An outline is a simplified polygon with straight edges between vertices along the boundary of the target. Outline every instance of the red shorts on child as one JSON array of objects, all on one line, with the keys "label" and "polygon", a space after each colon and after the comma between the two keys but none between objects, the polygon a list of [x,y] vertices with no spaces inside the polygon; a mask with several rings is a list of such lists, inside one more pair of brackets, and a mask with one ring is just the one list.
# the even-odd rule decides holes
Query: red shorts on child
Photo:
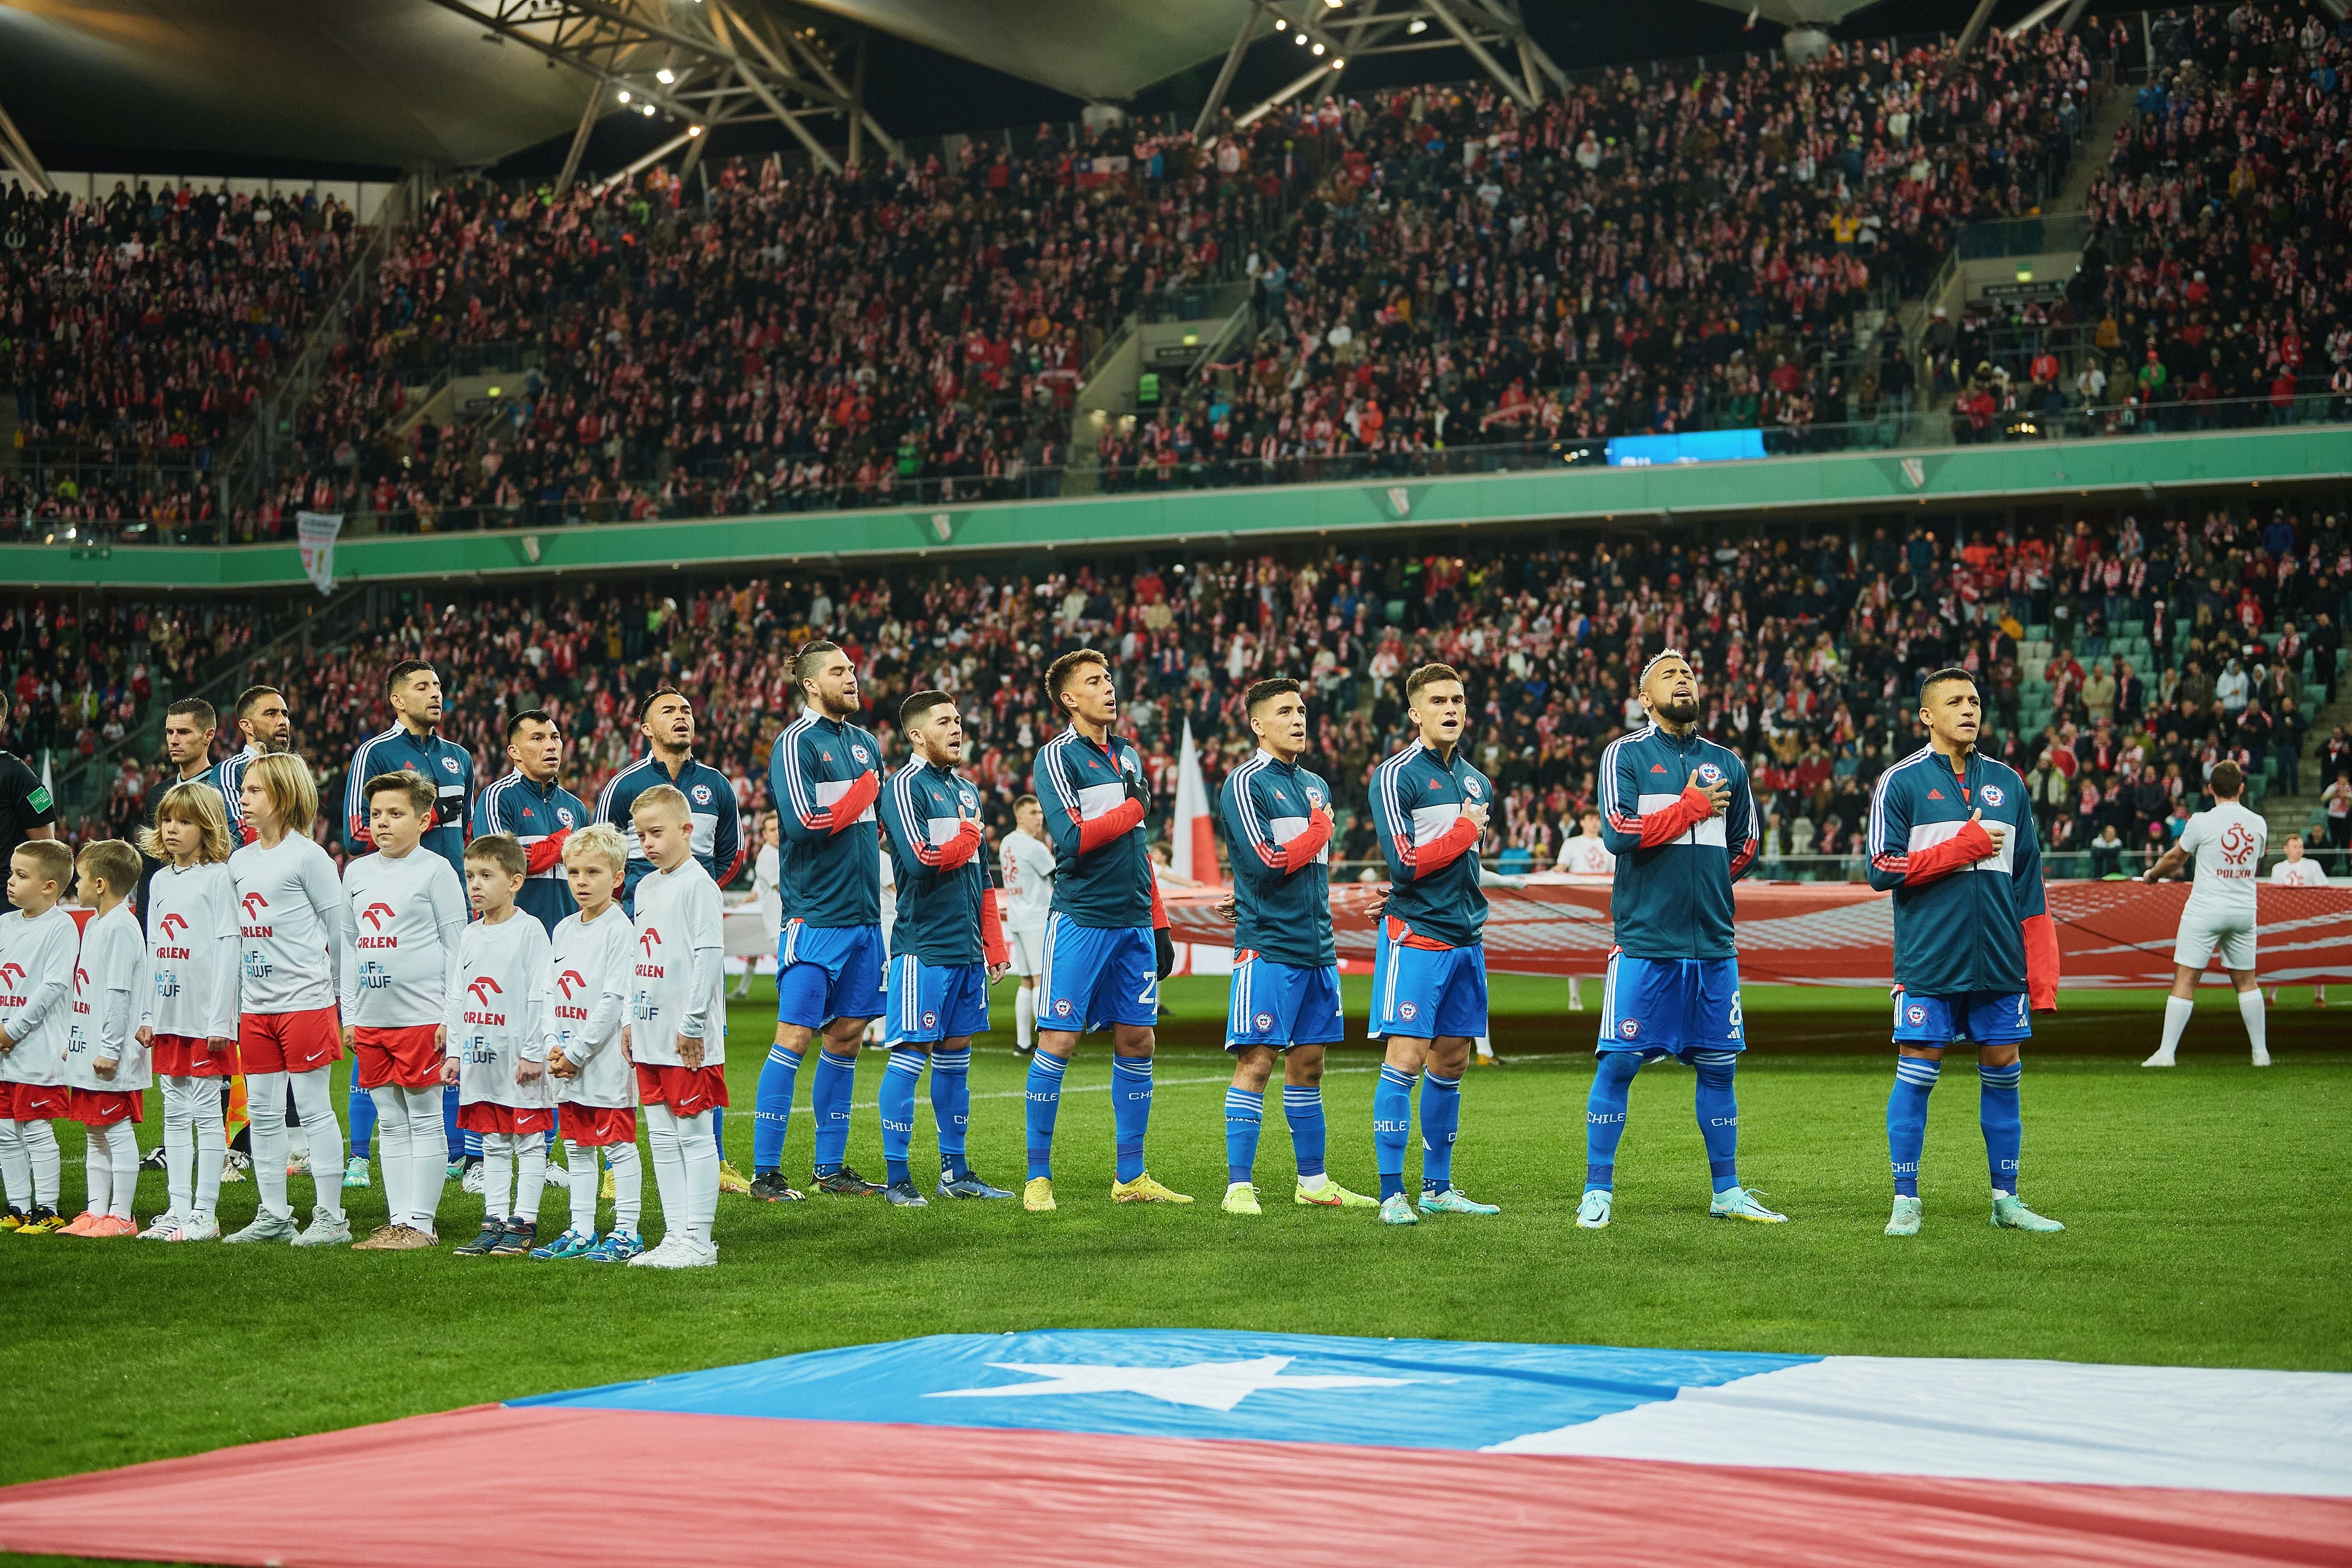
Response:
[{"label": "red shorts on child", "polygon": [[428,1024],[394,1028],[357,1027],[352,1033],[358,1087],[365,1091],[392,1084],[404,1088],[426,1088],[440,1082],[444,1051],[436,1040],[437,1026]]},{"label": "red shorts on child", "polygon": [[520,1108],[485,1101],[462,1103],[457,1116],[460,1129],[479,1134],[525,1135],[543,1134],[554,1129],[556,1115],[554,1107]]},{"label": "red shorts on child", "polygon": [[635,1143],[636,1135],[636,1113],[635,1107],[600,1107],[566,1103],[560,1107],[562,1133],[564,1139],[580,1145],[599,1147]]},{"label": "red shorts on child", "polygon": [[152,1048],[152,1071],[158,1074],[175,1076],[227,1077],[237,1071],[234,1047],[215,1052],[206,1038],[159,1034],[153,1037]]},{"label": "red shorts on child", "polygon": [[689,1116],[729,1104],[727,1082],[723,1065],[715,1064],[691,1070],[678,1065],[658,1065],[640,1063],[635,1067],[641,1101],[646,1104],[666,1104],[675,1115]]},{"label": "red shorts on child", "polygon": [[341,1058],[341,1027],[337,1009],[331,1007],[283,1013],[242,1015],[239,1021],[238,1051],[242,1074],[310,1071],[331,1064]]},{"label": "red shorts on child", "polygon": [[69,1119],[70,1091],[63,1086],[0,1082],[0,1119],[25,1121]]},{"label": "red shorts on child", "polygon": [[143,1122],[144,1093],[140,1092],[120,1091],[96,1091],[75,1088],[68,1091],[69,1100],[68,1114],[70,1119],[85,1125],[102,1126],[127,1121],[136,1124]]}]

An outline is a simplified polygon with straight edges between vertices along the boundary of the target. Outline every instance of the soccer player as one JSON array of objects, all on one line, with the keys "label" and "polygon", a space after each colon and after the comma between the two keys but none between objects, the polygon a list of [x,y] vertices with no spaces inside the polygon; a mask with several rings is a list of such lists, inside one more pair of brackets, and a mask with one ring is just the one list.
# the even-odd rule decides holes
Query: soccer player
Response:
[{"label": "soccer player", "polygon": [[238,995],[239,925],[236,898],[227,864],[232,846],[221,798],[208,778],[162,789],[153,824],[142,836],[142,851],[163,866],[149,884],[148,938],[152,978],[139,1031],[163,1086],[165,1168],[170,1207],[140,1239],[173,1241],[217,1240],[216,1200],[226,1145],[221,1087],[234,1070]]},{"label": "soccer player", "polygon": [[1637,682],[1639,702],[1654,721],[1604,747],[1597,775],[1605,843],[1618,858],[1612,901],[1615,944],[1605,976],[1596,1072],[1588,1100],[1588,1175],[1577,1223],[1586,1228],[1604,1228],[1612,1220],[1615,1159],[1633,1077],[1646,1062],[1671,1055],[1695,1070],[1695,1104],[1714,1187],[1711,1216],[1768,1223],[1784,1221],[1740,1185],[1737,1174],[1738,1114],[1733,1077],[1745,1041],[1734,934],[1733,884],[1751,866],[1759,841],[1758,817],[1746,769],[1734,752],[1697,734],[1697,678],[1679,651],[1666,650],[1644,665]]},{"label": "soccer player", "polygon": [[529,709],[514,715],[506,725],[507,754],[512,769],[483,789],[476,799],[473,812],[473,834],[507,833],[523,846],[528,859],[527,881],[516,904],[551,934],[577,909],[565,874],[562,850],[569,834],[590,824],[592,815],[584,803],[558,782],[563,759],[563,737],[556,721],[543,710]]},{"label": "soccer player", "polygon": [[636,956],[628,1050],[635,1065],[667,1230],[662,1243],[629,1260],[630,1266],[672,1269],[715,1265],[718,1250],[712,1239],[719,1160],[709,1121],[712,1110],[726,1103],[723,912],[718,888],[693,852],[688,800],[675,786],[658,785],[639,794],[633,808],[638,844],[653,868],[639,883],[635,923]]},{"label": "soccer player", "polygon": [[[226,1243],[289,1240],[306,1247],[348,1243],[352,1233],[339,1197],[342,1145],[329,1088],[331,1065],[342,1056],[339,978],[354,960],[343,939],[341,897],[333,862],[306,831],[318,815],[318,790],[306,763],[289,752],[254,758],[241,778],[243,817],[256,836],[228,861],[241,913],[242,968],[238,1053],[248,1087],[248,1116],[260,1212],[250,1225],[223,1239]],[[316,1199],[311,1224],[298,1236],[287,1196],[287,1134],[284,1116],[289,1088],[310,1149]]]},{"label": "soccer player", "polygon": [[1373,768],[1370,789],[1371,812],[1391,882],[1376,939],[1378,967],[1370,1028],[1386,1045],[1373,1101],[1374,1141],[1381,1184],[1381,1219],[1394,1226],[1419,1222],[1403,1177],[1416,1077],[1420,1081],[1424,1165],[1419,1207],[1423,1212],[1491,1216],[1499,1207],[1472,1201],[1454,1186],[1451,1166],[1460,1117],[1460,1082],[1475,1038],[1487,1033],[1487,993],[1482,935],[1487,904],[1480,882],[1479,844],[1489,820],[1494,788],[1459,747],[1468,718],[1464,683],[1449,665],[1429,663],[1412,671],[1406,680],[1407,716],[1418,731],[1415,741]]},{"label": "soccer player", "polygon": [[140,1166],[135,1124],[142,1120],[150,1074],[149,1053],[136,1037],[138,1012],[150,986],[143,937],[129,899],[138,884],[141,863],[136,849],[121,840],[85,843],[78,857],[79,893],[84,906],[96,912],[82,930],[63,1076],[68,1090],[68,1114],[86,1129],[84,1212],[58,1234],[96,1239],[129,1238],[138,1231],[131,1213]]},{"label": "soccer player", "polygon": [[855,665],[835,643],[820,640],[804,644],[794,656],[793,672],[805,704],[802,714],[778,735],[772,752],[769,787],[783,831],[781,880],[783,918],[777,953],[778,1019],[773,1043],[761,1071],[755,1113],[753,1196],[771,1201],[798,1200],[780,1171],[798,1068],[812,1042],[823,1037],[811,1092],[814,1123],[814,1178],[817,1191],[866,1197],[885,1190],[845,1165],[856,1061],[868,1020],[882,1014],[885,946],[880,926],[879,870],[883,852],[875,807],[883,779],[877,738],[851,720],[865,706]]},{"label": "soccer player", "polygon": [[1116,1164],[1113,1201],[1192,1203],[1148,1175],[1143,1155],[1150,1113],[1159,984],[1173,967],[1173,949],[1145,840],[1150,791],[1140,754],[1132,742],[1110,730],[1118,712],[1110,666],[1100,652],[1082,648],[1055,658],[1046,673],[1047,699],[1070,723],[1036,753],[1033,781],[1055,855],[1056,869],[1039,997],[1041,1028],[1026,1080],[1028,1176],[1023,1201],[1030,1212],[1053,1211],[1052,1146],[1063,1077],[1081,1033],[1108,1023],[1113,1026],[1112,1084]]},{"label": "soccer player", "polygon": [[[2284,858],[2273,867],[2270,881],[2276,886],[2321,887],[2327,885],[2327,878],[2318,862],[2306,857],[2305,841],[2300,834],[2289,834],[2283,846]],[[2319,1009],[2326,1006],[2325,984],[2315,983],[2313,989],[2313,1006]],[[2270,1000],[2275,1004],[2279,989],[2274,986],[2270,990]]]},{"label": "soccer player", "polygon": [[[350,861],[343,874],[340,928],[354,960],[342,973],[340,993],[346,1051],[353,1058],[352,1095],[369,1101],[382,1124],[387,1224],[357,1245],[366,1249],[405,1249],[431,1243],[446,1176],[443,1103],[449,1004],[456,987],[460,938],[467,925],[467,894],[445,860],[421,846],[439,806],[435,786],[418,773],[404,769],[382,774],[363,786],[374,852]],[[368,1156],[354,1150],[343,1181],[347,1187],[368,1177]]]},{"label": "soccer player", "polygon": [[1297,680],[1276,678],[1255,682],[1245,694],[1246,712],[1260,749],[1229,774],[1221,788],[1218,816],[1232,867],[1234,939],[1226,1047],[1238,1060],[1225,1102],[1229,1185],[1221,1206],[1226,1213],[1255,1216],[1262,1212],[1253,1176],[1265,1091],[1278,1055],[1285,1064],[1283,1103],[1297,1165],[1293,1203],[1303,1206],[1376,1207],[1376,1200],[1339,1186],[1325,1171],[1326,1125],[1320,1086],[1327,1044],[1345,1037],[1337,960],[1328,901],[1331,793],[1324,779],[1300,764],[1308,738],[1305,697]]},{"label": "soccer player", "polygon": [[1015,1001],[1016,1050],[1024,1056],[1034,1051],[1037,1019],[1037,981],[1041,973],[1046,928],[1050,919],[1055,863],[1053,849],[1045,840],[1044,811],[1035,795],[1023,794],[1014,802],[1014,829],[1000,844],[999,862],[1004,903],[1003,922],[1013,972],[1020,977]]},{"label": "soccer player", "polygon": [[71,850],[55,840],[28,840],[10,855],[7,886],[12,910],[0,917],[0,1179],[5,1179],[7,1209],[0,1228],[20,1235],[43,1236],[59,1230],[67,1223],[58,1211],[61,1159],[52,1123],[69,1113],[63,1062],[70,1032],[79,933],[61,901],[75,868]]},{"label": "soccer player", "polygon": [[[551,938],[549,1071],[557,1079],[558,1107],[568,1162],[581,1177],[570,1185],[570,1225],[558,1239],[531,1252],[534,1260],[625,1262],[645,1250],[640,1236],[642,1167],[636,1149],[635,1085],[623,1037],[636,954],[636,932],[615,902],[628,866],[626,844],[612,826],[599,822],[571,835],[564,846],[565,872],[579,912],[561,922]],[[596,1233],[597,1184],[591,1178],[599,1148],[604,1149],[614,1179],[615,1215],[613,1230],[600,1240]]]},{"label": "soccer player", "polygon": [[2236,989],[2240,1013],[2250,1041],[2252,1066],[2269,1066],[2264,1006],[2256,971],[2256,874],[2267,840],[2267,820],[2242,804],[2243,777],[2238,764],[2226,758],[2215,764],[2208,779],[2215,807],[2193,815],[2177,841],[2144,875],[2151,885],[2171,875],[2193,855],[2195,862],[2194,880],[2181,915],[2175,952],[2175,976],[2166,1005],[2161,1045],[2143,1067],[2171,1067],[2192,1011],[2196,983],[2217,949]]},{"label": "soccer player", "polygon": [[463,926],[446,1009],[446,1032],[451,1049],[443,1067],[443,1082],[460,1086],[460,1124],[481,1136],[484,1149],[484,1221],[476,1239],[455,1249],[457,1256],[525,1256],[536,1244],[536,1218],[544,1189],[546,1139],[556,1121],[555,1087],[547,1071],[551,945],[544,927],[517,908],[516,899],[528,879],[528,853],[511,835],[493,832],[475,839],[466,849],[467,897],[477,918]]},{"label": "soccer player", "polygon": [[214,766],[213,783],[223,798],[232,844],[236,848],[252,841],[254,836],[243,815],[242,782],[246,770],[256,758],[289,750],[291,724],[287,700],[277,688],[256,685],[240,693],[234,708],[234,737],[240,748]]},{"label": "soccer player", "polygon": [[891,940],[885,1013],[892,1049],[878,1095],[887,1178],[885,1197],[895,1207],[925,1206],[908,1170],[916,1085],[929,1062],[941,1172],[936,1189],[940,1197],[1004,1200],[1013,1195],[974,1176],[966,1158],[971,1036],[987,1030],[989,988],[1010,967],[987,874],[979,791],[954,771],[965,748],[961,715],[946,693],[915,692],[900,705],[900,732],[914,754],[884,788],[879,809],[899,893]]},{"label": "soccer player", "polygon": [[1978,1048],[1981,1125],[1992,1183],[1992,1226],[2039,1233],[2064,1228],[2028,1208],[2019,1196],[2021,1045],[2031,1037],[2030,1010],[2055,1010],[2059,957],[2054,927],[2047,912],[2028,787],[2014,769],[1977,751],[1982,708],[1977,686],[1966,670],[1944,667],[1927,675],[1920,689],[1919,717],[1930,744],[1887,768],[1876,785],[1867,828],[1871,884],[1894,894],[1894,1036],[1899,1061],[1885,1114],[1895,1195],[1886,1235],[1916,1235],[1923,1208],[1916,1186],[1929,1100],[1947,1051],[1962,1040]]},{"label": "soccer player", "polygon": [[[214,706],[200,698],[184,698],[168,705],[163,722],[163,737],[171,773],[149,792],[151,806],[159,810],[162,798],[173,784],[212,781],[215,772],[210,750],[216,733],[217,718]],[[133,907],[143,926],[149,915],[149,883],[164,862],[145,852],[143,832],[140,835],[142,869]],[[154,826],[152,816],[147,826]]]}]

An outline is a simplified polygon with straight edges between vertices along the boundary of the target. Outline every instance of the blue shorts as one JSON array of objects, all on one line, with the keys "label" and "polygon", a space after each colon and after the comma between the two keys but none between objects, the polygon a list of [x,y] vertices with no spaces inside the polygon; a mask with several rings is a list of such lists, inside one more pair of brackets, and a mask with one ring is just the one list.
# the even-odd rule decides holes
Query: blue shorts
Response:
[{"label": "blue shorts", "polygon": [[1487,1032],[1488,998],[1483,945],[1438,949],[1412,946],[1392,941],[1384,924],[1377,938],[1376,975],[1370,1028],[1373,1036],[1428,1040],[1442,1036],[1475,1039]]},{"label": "blue shorts", "polygon": [[951,965],[932,965],[911,954],[894,956],[888,967],[885,1019],[886,1039],[891,1044],[929,1044],[985,1032],[989,1024],[986,964],[981,961]]},{"label": "blue shorts", "polygon": [[886,953],[879,925],[818,928],[795,918],[786,921],[780,936],[778,959],[778,1022],[815,1030],[838,1018],[871,1019],[884,1013],[883,973]]},{"label": "blue shorts", "polygon": [[2029,998],[2024,994],[1979,991],[1942,997],[1908,993],[1897,987],[1893,993],[1894,1011],[1893,1039],[1895,1042],[1937,1045],[1964,1040],[1982,1046],[2016,1044],[2031,1038]]},{"label": "blue shorts", "polygon": [[1037,1011],[1037,1029],[1084,1033],[1109,1023],[1150,1027],[1158,1021],[1159,989],[1157,949],[1151,927],[1093,928],[1079,925],[1057,911],[1051,915],[1046,932]]},{"label": "blue shorts", "polygon": [[1268,1046],[1281,1051],[1298,1044],[1328,1044],[1344,1039],[1344,1020],[1337,966],[1307,967],[1285,965],[1254,954],[1236,960],[1230,985],[1226,1050],[1236,1052],[1249,1047]]},{"label": "blue shorts", "polygon": [[1612,954],[1607,967],[1597,1052],[1637,1051],[1647,1060],[1669,1055],[1684,1059],[1690,1051],[1744,1051],[1744,1027],[1737,959],[1640,958],[1620,953]]}]

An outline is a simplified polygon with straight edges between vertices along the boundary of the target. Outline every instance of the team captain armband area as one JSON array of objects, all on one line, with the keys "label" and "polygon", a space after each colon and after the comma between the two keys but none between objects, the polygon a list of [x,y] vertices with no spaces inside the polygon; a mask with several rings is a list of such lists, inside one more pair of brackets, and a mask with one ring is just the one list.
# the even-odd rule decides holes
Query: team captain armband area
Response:
[{"label": "team captain armband area", "polygon": [[[1885,988],[1893,970],[1892,896],[1859,884],[1741,883],[1735,886],[1739,968],[1744,982]],[[2168,984],[2187,883],[2050,882],[2045,893],[2063,970],[2062,990]],[[1490,973],[1558,976],[1601,974],[1614,942],[1607,881],[1538,873],[1523,888],[1490,887],[1484,942]],[[2352,889],[2261,884],[2256,887],[2263,982],[2276,984],[2352,979]],[[1335,938],[1341,959],[1370,963],[1374,925],[1364,911],[1380,888],[1352,883],[1331,891]],[[1231,945],[1232,926],[1214,913],[1220,893],[1171,892],[1166,901],[1175,940],[1212,946]]]},{"label": "team captain armband area", "polygon": [[[2322,1563],[2352,1535],[2352,1375],[1990,1360],[1804,1355],[1143,1329],[949,1335],[850,1347],[512,1401],[0,1490],[0,1548],[341,1565],[743,1563],[770,1560],[785,1539],[795,1561],[1177,1564],[1223,1561],[1355,1565],[1414,1554],[1482,1564],[1765,1561],[1862,1565],[1981,1561],[2084,1563]],[[621,1494],[587,1531],[567,1489],[516,1485],[517,1453],[591,1454]],[[1271,1507],[1232,1506],[1281,1475],[1313,1477]],[[777,1488],[777,1475],[822,1471],[823,1487]]]}]

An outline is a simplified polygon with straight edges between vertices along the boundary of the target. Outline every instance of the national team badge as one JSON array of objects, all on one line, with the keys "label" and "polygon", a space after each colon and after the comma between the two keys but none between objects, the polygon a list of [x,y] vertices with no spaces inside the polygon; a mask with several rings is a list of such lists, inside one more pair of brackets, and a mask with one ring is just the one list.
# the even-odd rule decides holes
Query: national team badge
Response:
[{"label": "national team badge", "polygon": [[692,797],[696,803],[707,805],[712,800],[712,789],[707,784],[697,784],[691,790]]},{"label": "national team badge", "polygon": [[1704,762],[1696,770],[1702,783],[1710,787],[1724,781],[1725,774],[1719,766],[1711,762]]},{"label": "national team badge", "polygon": [[453,757],[446,757],[441,759],[444,769],[454,776],[461,771],[461,765],[458,759]]},{"label": "national team badge", "polygon": [[1979,794],[1984,803],[1990,806],[1999,807],[2003,803],[2004,793],[1997,784],[1987,783],[1980,788]]},{"label": "national team badge", "polygon": [[1623,1039],[1632,1040],[1637,1038],[1640,1030],[1639,1019],[1627,1019],[1620,1021],[1619,1031]]},{"label": "national team badge", "polygon": [[861,763],[865,763],[870,761],[870,753],[863,745],[852,745],[851,752],[856,760]]},{"label": "national team badge", "polygon": [[1072,1012],[1072,1005],[1067,999],[1057,999],[1055,1004],[1055,1011],[1057,1016],[1067,1018]]},{"label": "national team badge", "polygon": [[556,813],[559,819],[566,828],[572,828],[575,824],[574,813],[569,807],[559,807]]},{"label": "national team badge", "polygon": [[1401,1019],[1406,1021],[1412,1021],[1417,1015],[1417,1005],[1409,1001],[1401,1005],[1399,1011]]},{"label": "national team badge", "polygon": [[1922,1005],[1913,1004],[1906,1008],[1906,1016],[1908,1022],[1915,1027],[1924,1027],[1927,1018],[1926,1010]]},{"label": "national team badge", "polygon": [[1464,790],[1466,796],[1475,801],[1480,795],[1480,788],[1476,780],[1465,780]]},{"label": "national team badge", "polygon": [[938,1019],[936,1013],[926,1011],[922,1016],[922,1027],[928,1030],[937,1027]]},{"label": "national team badge", "polygon": [[1274,1019],[1271,1014],[1261,1012],[1255,1016],[1255,1022],[1256,1030],[1262,1033],[1271,1031],[1274,1026]]}]

